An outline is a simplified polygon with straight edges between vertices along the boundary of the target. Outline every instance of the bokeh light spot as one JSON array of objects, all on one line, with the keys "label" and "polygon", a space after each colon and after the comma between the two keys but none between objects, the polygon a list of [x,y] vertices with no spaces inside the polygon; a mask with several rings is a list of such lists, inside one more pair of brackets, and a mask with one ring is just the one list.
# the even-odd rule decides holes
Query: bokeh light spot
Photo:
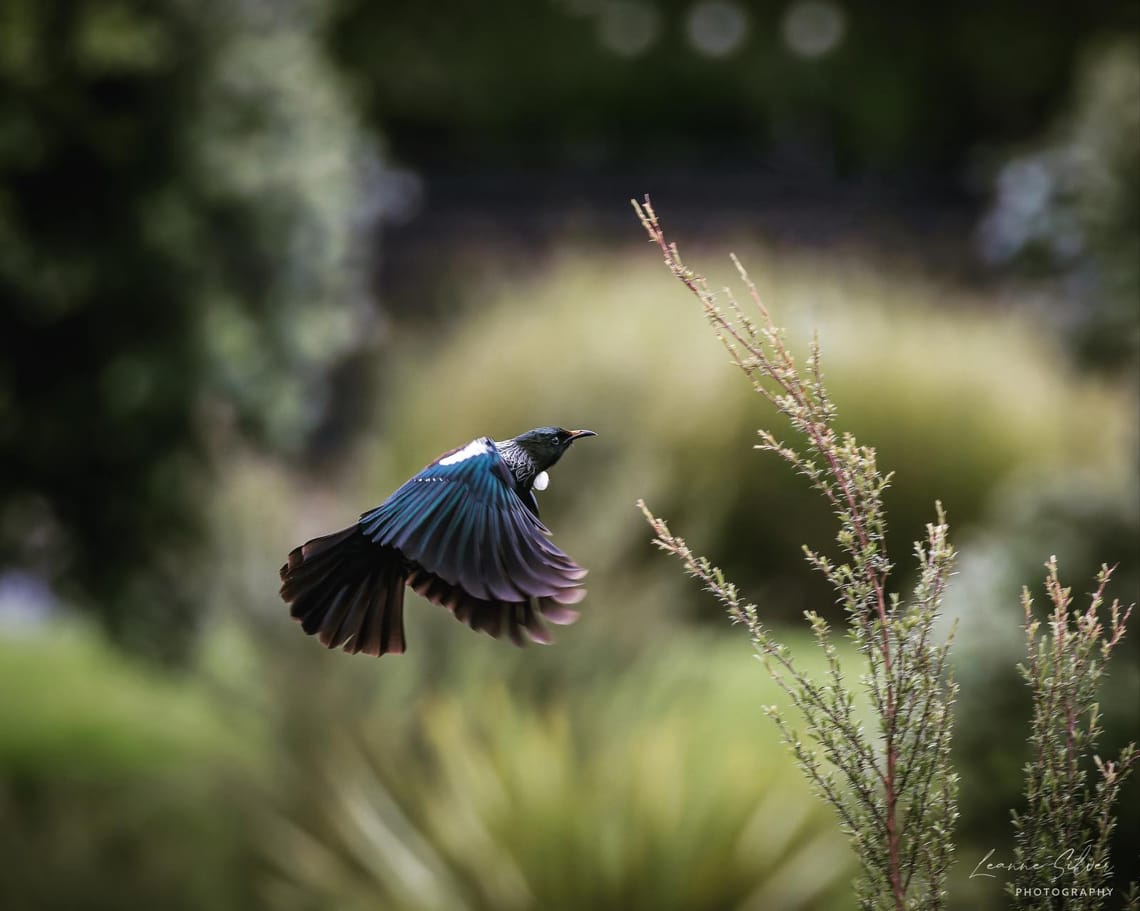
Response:
[{"label": "bokeh light spot", "polygon": [[782,30],[784,40],[789,49],[799,56],[811,59],[820,58],[830,53],[842,42],[846,29],[845,14],[839,6],[826,0],[800,0],[790,6],[784,18]]},{"label": "bokeh light spot", "polygon": [[717,58],[729,56],[742,46],[748,32],[748,16],[738,4],[719,0],[709,0],[695,5],[688,16],[686,30],[689,41],[697,51],[707,56]]},{"label": "bokeh light spot", "polygon": [[647,51],[656,40],[660,32],[660,17],[655,7],[641,0],[618,0],[605,5],[600,12],[598,21],[599,37],[605,47],[619,56],[633,58]]}]

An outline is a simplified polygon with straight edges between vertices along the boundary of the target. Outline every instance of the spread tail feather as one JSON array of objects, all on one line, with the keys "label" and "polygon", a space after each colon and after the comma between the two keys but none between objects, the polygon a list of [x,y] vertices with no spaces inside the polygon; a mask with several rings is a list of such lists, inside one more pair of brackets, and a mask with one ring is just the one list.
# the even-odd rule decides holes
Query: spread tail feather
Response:
[{"label": "spread tail feather", "polygon": [[374,544],[355,526],[314,539],[293,550],[281,570],[281,596],[291,607],[291,613],[307,634],[316,635],[326,647],[375,656],[404,653],[406,643],[403,622],[403,606],[407,569],[400,554],[394,548]]}]

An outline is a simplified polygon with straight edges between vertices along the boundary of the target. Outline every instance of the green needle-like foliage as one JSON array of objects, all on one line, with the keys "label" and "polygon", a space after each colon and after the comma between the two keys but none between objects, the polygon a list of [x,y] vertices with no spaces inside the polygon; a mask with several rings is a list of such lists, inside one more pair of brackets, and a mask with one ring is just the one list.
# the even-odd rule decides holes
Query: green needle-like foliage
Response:
[{"label": "green needle-like foliage", "polygon": [[805,615],[828,662],[823,680],[804,673],[791,654],[766,628],[758,612],[708,559],[696,555],[641,503],[660,548],[677,556],[688,571],[722,602],[732,620],[747,627],[760,658],[802,715],[806,736],[801,736],[794,720],[774,707],[768,710],[815,791],[833,806],[863,865],[855,887],[863,909],[936,909],[944,907],[946,874],[953,857],[957,780],[950,763],[952,708],[957,688],[948,668],[949,638],[940,641],[935,632],[942,595],[955,559],[941,505],[924,541],[915,544],[920,571],[913,595],[905,601],[886,587],[892,565],[884,548],[885,520],[882,497],[891,479],[876,464],[875,451],[836,429],[836,410],[823,383],[819,342],[814,340],[804,369],[800,368],[742,265],[733,258],[756,312],[748,314],[729,289],[714,293],[703,278],[683,264],[675,245],[667,243],[649,199],[635,208],[652,241],[658,244],[671,271],[701,302],[714,331],[757,392],[786,417],[802,440],[798,449],[761,430],[759,449],[775,452],[793,465],[829,503],[841,525],[837,538],[843,556],[839,562],[806,548],[807,559],[833,586],[848,618],[848,635],[866,659],[866,669],[859,682],[870,700],[878,728],[866,731],[855,710],[855,691],[839,666],[833,631],[820,614],[808,610]]},{"label": "green needle-like foliage", "polygon": [[[1112,892],[1113,872],[1109,855],[1109,841],[1116,822],[1114,810],[1122,786],[1138,758],[1135,743],[1127,743],[1116,760],[1105,761],[1094,752],[1102,730],[1096,692],[1109,657],[1122,638],[1132,607],[1125,609],[1115,599],[1108,608],[1108,626],[1100,618],[1112,569],[1103,566],[1087,610],[1073,610],[1071,589],[1062,587],[1055,556],[1047,562],[1046,590],[1052,606],[1048,631],[1041,632],[1041,621],[1034,617],[1029,589],[1022,590],[1028,660],[1018,667],[1032,692],[1033,712],[1030,740],[1031,757],[1025,768],[1026,811],[1014,814],[1016,882],[1006,884],[1016,908],[1043,911],[1079,906],[1092,911],[1102,908]],[[1135,887],[1129,907],[1136,908]],[[1090,785],[1091,766],[1097,771]]]}]

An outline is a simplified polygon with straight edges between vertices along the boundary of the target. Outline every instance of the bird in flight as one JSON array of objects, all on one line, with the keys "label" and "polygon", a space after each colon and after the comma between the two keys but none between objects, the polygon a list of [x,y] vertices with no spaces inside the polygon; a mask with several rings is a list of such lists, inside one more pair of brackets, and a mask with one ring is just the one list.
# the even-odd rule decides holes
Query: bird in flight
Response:
[{"label": "bird in flight", "polygon": [[550,530],[540,521],[536,493],[548,485],[547,469],[556,463],[575,440],[596,435],[593,431],[542,427],[501,442],[484,436],[441,455],[349,528],[311,540],[292,551],[281,571],[281,595],[304,630],[329,648],[377,656],[406,650],[403,614],[405,584],[473,628],[497,638],[504,632],[519,646],[528,638],[545,644],[552,640],[541,620],[560,625],[572,623],[579,615],[569,607],[586,596],[580,582],[587,572],[549,540]]}]

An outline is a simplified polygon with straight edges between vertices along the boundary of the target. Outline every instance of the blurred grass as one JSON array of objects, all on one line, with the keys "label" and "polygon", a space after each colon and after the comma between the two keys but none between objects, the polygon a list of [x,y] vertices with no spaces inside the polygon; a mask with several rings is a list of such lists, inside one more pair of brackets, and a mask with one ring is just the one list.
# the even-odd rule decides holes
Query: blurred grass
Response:
[{"label": "blurred grass", "polygon": [[4,859],[0,882],[0,906],[13,911],[120,911],[125,908],[234,911],[250,907],[252,892],[244,870],[250,833],[239,813],[241,784],[255,776],[265,757],[265,743],[252,724],[240,728],[240,736],[204,679],[174,678],[126,657],[86,626],[54,622],[45,628],[0,639],[0,759],[0,849]]},{"label": "blurred grass", "polygon": [[60,624],[49,631],[0,639],[0,688],[19,697],[0,700],[0,765],[10,774],[98,776],[102,774],[173,770],[201,761],[249,762],[259,751],[249,739],[235,740],[225,720],[218,715],[206,682],[170,678],[137,660],[132,661],[81,624]]},{"label": "blurred grass", "polygon": [[[306,768],[305,780],[323,799],[303,795],[288,807],[273,844],[280,879],[273,891],[284,908],[390,908],[579,909],[845,908],[852,858],[828,808],[812,799],[760,707],[785,700],[760,667],[749,661],[746,643],[696,631],[621,663],[598,663],[591,642],[580,638],[539,656],[557,666],[591,665],[594,674],[550,691],[528,686],[526,676],[455,669],[408,701],[383,700],[336,731]],[[797,633],[792,642],[810,668],[821,663]],[[435,667],[439,657],[421,651],[408,662]],[[464,651],[456,648],[448,657],[462,664]]]},{"label": "blurred grass", "polygon": [[[6,814],[0,842],[19,867],[0,880],[2,906],[38,908],[394,908],[845,908],[851,856],[829,810],[811,798],[759,706],[783,698],[740,640],[695,631],[620,663],[586,637],[552,650],[507,651],[504,674],[479,649],[445,648],[444,656],[423,647],[400,662],[362,662],[303,648],[265,651],[239,671],[218,657],[233,653],[234,629],[221,630],[197,677],[171,678],[143,670],[83,629],[48,629],[36,639],[5,640],[0,687],[31,694],[17,709],[5,706],[0,799]],[[528,686],[527,655],[570,668],[567,687]],[[791,638],[810,668],[820,663],[799,633]],[[398,678],[423,682],[414,692],[390,682]]]}]

